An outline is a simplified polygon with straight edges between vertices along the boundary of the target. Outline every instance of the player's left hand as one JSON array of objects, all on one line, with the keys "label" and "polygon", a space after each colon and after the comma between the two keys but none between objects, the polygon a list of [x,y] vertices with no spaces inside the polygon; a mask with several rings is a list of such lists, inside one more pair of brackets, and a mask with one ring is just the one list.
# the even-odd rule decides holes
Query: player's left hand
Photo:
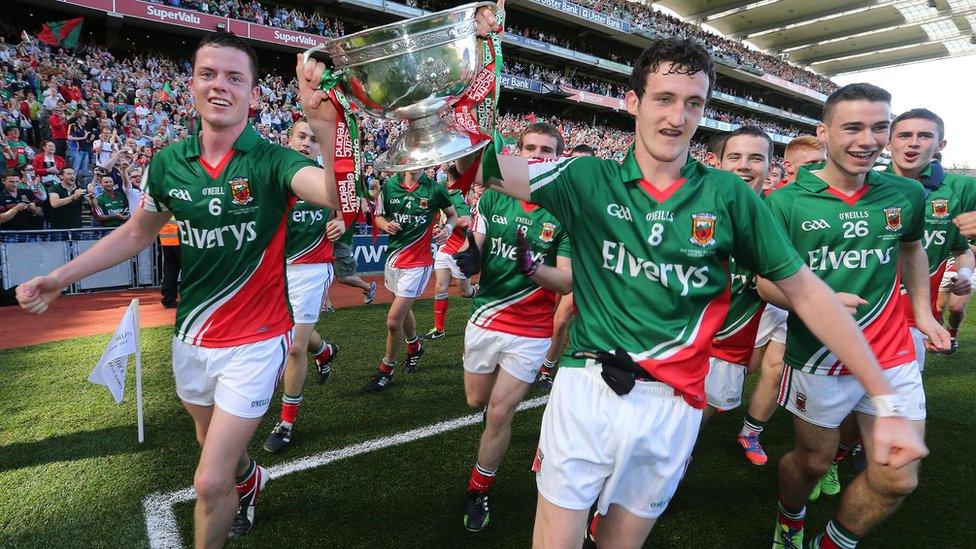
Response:
[{"label": "player's left hand", "polygon": [[345,232],[345,223],[341,217],[337,217],[326,224],[326,236],[328,240],[334,242],[340,238]]},{"label": "player's left hand", "polygon": [[446,242],[449,236],[451,231],[446,231],[444,226],[439,226],[435,228],[433,236],[435,243],[439,246],[443,246]]},{"label": "player's left hand", "polygon": [[976,238],[976,211],[971,212],[964,212],[953,219],[953,223],[957,226],[961,234],[968,238]]},{"label": "player's left hand", "polygon": [[481,264],[481,253],[475,240],[474,235],[471,231],[468,231],[468,246],[464,249],[452,255],[457,263],[459,269],[465,276],[469,278],[480,272]]},{"label": "player's left hand", "polygon": [[61,285],[57,278],[50,276],[39,276],[17,286],[16,293],[16,297],[18,302],[23,309],[29,313],[36,314],[41,314],[47,310],[49,304],[57,298],[61,293]]},{"label": "player's left hand", "polygon": [[524,230],[516,229],[516,260],[519,271],[523,276],[530,277],[536,273],[540,262],[534,260],[531,245],[525,234]]},{"label": "player's left hand", "polygon": [[943,352],[949,350],[951,343],[951,339],[949,334],[945,328],[932,316],[928,314],[927,318],[920,318],[916,317],[916,328],[920,330],[926,337],[926,349],[930,351],[939,352]]},{"label": "player's left hand", "polygon": [[911,463],[928,455],[929,451],[921,437],[908,420],[902,417],[876,417],[874,423],[874,428],[872,434],[874,450],[874,460],[881,465],[899,469]]},{"label": "player's left hand", "polygon": [[338,111],[329,99],[328,94],[320,89],[319,85],[326,68],[325,64],[310,57],[306,64],[303,60],[303,54],[297,54],[296,77],[299,87],[299,94],[304,114],[310,123],[320,122],[335,123],[338,119]]},{"label": "player's left hand", "polygon": [[499,25],[496,16],[496,11],[504,13],[504,8],[505,0],[498,0],[496,6],[496,10],[488,7],[482,8],[476,13],[477,33],[479,37],[485,37],[491,33],[503,33],[503,25]]},{"label": "player's left hand", "polygon": [[957,274],[951,281],[948,287],[948,291],[954,295],[962,296],[970,294],[972,291],[972,285],[971,280],[967,277],[961,277]]}]

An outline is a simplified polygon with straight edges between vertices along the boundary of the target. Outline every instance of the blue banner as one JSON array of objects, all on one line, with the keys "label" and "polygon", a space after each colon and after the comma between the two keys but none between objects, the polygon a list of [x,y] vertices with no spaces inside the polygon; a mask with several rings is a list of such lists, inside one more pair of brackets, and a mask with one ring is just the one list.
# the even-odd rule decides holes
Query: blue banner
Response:
[{"label": "blue banner", "polygon": [[500,74],[502,87],[521,90],[536,93],[542,93],[543,89],[543,85],[541,81],[522,77],[505,73]]},{"label": "blue banner", "polygon": [[375,244],[373,242],[372,235],[354,235],[352,243],[353,254],[357,267],[357,272],[362,274],[375,273],[382,273],[384,269],[388,244],[388,235],[384,234],[380,234]]}]

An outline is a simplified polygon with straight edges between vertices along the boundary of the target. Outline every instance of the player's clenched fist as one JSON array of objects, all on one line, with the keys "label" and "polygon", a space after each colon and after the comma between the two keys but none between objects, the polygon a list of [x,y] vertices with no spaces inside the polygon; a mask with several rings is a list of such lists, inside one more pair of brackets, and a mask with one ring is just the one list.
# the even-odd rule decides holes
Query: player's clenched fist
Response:
[{"label": "player's clenched fist", "polygon": [[299,87],[299,96],[305,116],[310,123],[319,122],[335,122],[338,117],[338,111],[329,99],[328,94],[320,89],[320,84],[326,68],[325,64],[312,58],[305,62],[303,54],[297,54],[296,77]]},{"label": "player's clenched fist", "polygon": [[469,278],[478,273],[481,268],[481,254],[473,234],[469,231],[467,236],[468,240],[468,245],[465,249],[458,252],[452,256],[457,263],[458,267],[465,276]]},{"label": "player's clenched fist", "polygon": [[911,422],[901,417],[876,417],[872,436],[875,449],[874,458],[879,464],[897,469],[901,468],[928,455],[929,451],[917,430],[912,426]]},{"label": "player's clenched fist", "polygon": [[503,25],[499,24],[496,15],[496,11],[502,13],[504,18],[504,0],[499,0],[494,8],[483,7],[476,13],[477,32],[479,36],[484,37],[493,32],[500,33],[503,31]]},{"label": "player's clenched fist", "polygon": [[21,307],[29,313],[40,314],[46,311],[49,303],[56,299],[61,294],[61,284],[56,278],[49,276],[40,276],[32,279],[18,286],[16,293],[17,300]]}]

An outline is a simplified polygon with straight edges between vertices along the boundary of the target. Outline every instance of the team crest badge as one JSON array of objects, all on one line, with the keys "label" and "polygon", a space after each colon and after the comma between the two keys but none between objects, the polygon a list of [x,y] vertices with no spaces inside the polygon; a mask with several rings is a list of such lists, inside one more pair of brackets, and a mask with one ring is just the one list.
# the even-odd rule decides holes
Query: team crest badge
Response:
[{"label": "team crest badge", "polygon": [[420,208],[423,209],[427,209],[429,203],[427,198],[420,198],[419,203]]},{"label": "team crest badge", "polygon": [[707,213],[698,213],[692,215],[692,236],[690,240],[692,243],[704,248],[715,244],[714,234],[717,216]]},{"label": "team crest badge", "polygon": [[886,225],[885,229],[892,231],[899,231],[902,227],[901,207],[890,207],[883,210],[885,215]]},{"label": "team crest badge", "polygon": [[932,209],[932,213],[933,217],[940,218],[945,218],[949,216],[949,201],[946,199],[936,199],[931,201]]},{"label": "team crest badge", "polygon": [[542,231],[541,229],[540,239],[544,242],[552,242],[556,228],[556,224],[545,222],[542,225]]},{"label": "team crest badge", "polygon": [[795,399],[795,405],[798,411],[802,412],[806,412],[806,404],[807,398],[805,394],[801,392],[797,392]]},{"label": "team crest badge", "polygon": [[246,205],[253,201],[253,198],[250,193],[248,178],[236,178],[228,181],[231,190],[232,200],[233,203],[239,205]]}]

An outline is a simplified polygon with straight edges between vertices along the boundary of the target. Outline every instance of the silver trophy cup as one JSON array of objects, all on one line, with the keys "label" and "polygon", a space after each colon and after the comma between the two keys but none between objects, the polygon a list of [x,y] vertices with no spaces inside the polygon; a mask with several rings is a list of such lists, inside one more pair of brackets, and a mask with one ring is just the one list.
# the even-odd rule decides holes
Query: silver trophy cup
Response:
[{"label": "silver trophy cup", "polygon": [[495,8],[495,3],[479,2],[370,29],[336,39],[306,51],[304,57],[306,62],[312,53],[324,48],[332,59],[343,91],[360,109],[374,117],[408,122],[409,126],[372,165],[378,170],[396,172],[412,171],[455,160],[483,148],[488,142],[473,145],[467,132],[453,121],[453,107],[483,67],[483,48],[476,34],[476,12],[483,7]]}]

